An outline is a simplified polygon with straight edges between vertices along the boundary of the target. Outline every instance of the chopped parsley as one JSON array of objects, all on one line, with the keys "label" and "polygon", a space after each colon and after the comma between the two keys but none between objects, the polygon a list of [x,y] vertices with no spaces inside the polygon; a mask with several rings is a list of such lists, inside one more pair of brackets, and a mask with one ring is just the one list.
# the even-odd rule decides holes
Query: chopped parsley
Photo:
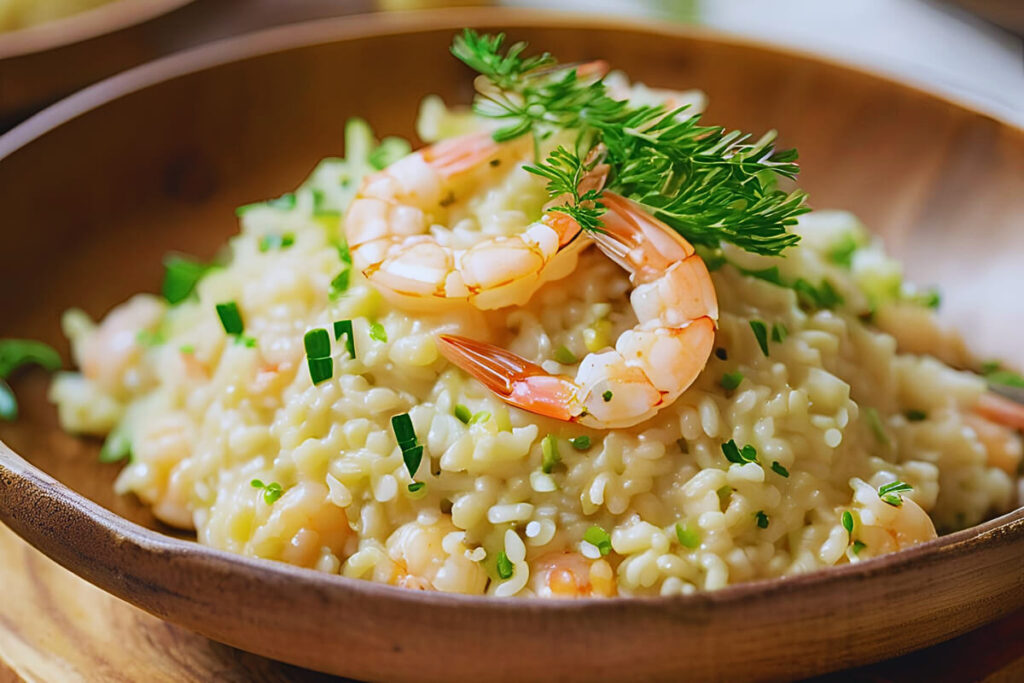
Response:
[{"label": "chopped parsley", "polygon": [[345,268],[330,282],[329,300],[334,301],[347,291],[350,285],[350,268]]},{"label": "chopped parsley", "polygon": [[259,489],[263,489],[263,499],[266,504],[271,505],[279,499],[280,499],[284,492],[283,487],[278,482],[273,482],[266,484],[258,479],[253,479],[250,483],[253,488]]},{"label": "chopped parsley", "polygon": [[748,444],[744,445],[741,450],[737,445],[735,440],[731,439],[721,445],[721,450],[729,462],[741,465],[748,463],[757,463],[757,452],[755,446]]},{"label": "chopped parsley", "polygon": [[676,523],[675,528],[676,536],[680,544],[687,548],[692,549],[699,547],[700,543],[700,535],[698,531],[689,528],[688,524],[682,523]]},{"label": "chopped parsley", "polygon": [[771,469],[776,473],[785,478],[789,478],[789,471],[782,465],[777,461],[773,461],[771,464]]},{"label": "chopped parsley", "polygon": [[910,409],[905,412],[905,416],[908,421],[914,422],[918,422],[923,421],[927,419],[927,413],[920,410]]},{"label": "chopped parsley", "polygon": [[843,527],[848,533],[852,535],[854,528],[854,522],[852,514],[848,509],[842,513],[841,518],[841,522]]},{"label": "chopped parsley", "polygon": [[503,580],[509,580],[514,574],[514,565],[508,557],[504,550],[498,553],[496,564],[497,575]]},{"label": "chopped parsley", "polygon": [[762,529],[766,529],[769,525],[769,519],[767,515],[763,511],[759,510],[755,514],[756,523],[758,527]]},{"label": "chopped parsley", "polygon": [[584,535],[583,540],[596,547],[602,556],[608,555],[612,550],[610,534],[600,526],[594,525],[587,530]]},{"label": "chopped parsley", "polygon": [[859,247],[857,240],[851,234],[847,233],[842,238],[828,253],[829,260],[842,267],[848,269],[852,268],[853,255]]},{"label": "chopped parsley", "polygon": [[386,330],[382,324],[378,322],[371,322],[369,330],[369,335],[371,339],[381,342],[388,342],[388,336]]},{"label": "chopped parsley", "polygon": [[472,413],[468,407],[462,404],[457,404],[454,409],[453,413],[455,417],[465,424],[469,424],[472,417]]},{"label": "chopped parsley", "polygon": [[188,298],[193,292],[197,284],[207,272],[214,267],[182,255],[170,254],[164,258],[165,273],[162,288],[162,294],[169,304],[174,305]]},{"label": "chopped parsley", "polygon": [[832,309],[844,303],[844,299],[828,280],[823,280],[817,288],[806,280],[801,278],[793,283],[791,287],[797,294],[798,299],[803,306],[810,309]]},{"label": "chopped parsley", "polygon": [[407,488],[410,493],[414,493],[420,491],[426,486],[425,482],[414,482],[409,484]]},{"label": "chopped parsley", "polygon": [[768,337],[768,329],[765,323],[760,320],[750,320],[749,325],[764,356],[769,356]]},{"label": "chopped parsley", "polygon": [[216,311],[225,332],[231,335],[241,335],[244,331],[244,326],[240,312],[237,303],[233,301],[216,304]]},{"label": "chopped parsley", "polygon": [[100,463],[113,463],[130,458],[132,450],[132,445],[130,437],[120,425],[109,433],[102,446],[98,458]]},{"label": "chopped parsley", "polygon": [[730,373],[725,373],[721,378],[720,383],[723,388],[729,391],[735,390],[741,383],[744,378],[744,373],[737,371]]},{"label": "chopped parsley", "polygon": [[543,473],[550,474],[557,465],[561,462],[561,457],[559,451],[556,437],[551,434],[547,434],[543,439],[541,444],[542,448],[542,461],[541,468]]},{"label": "chopped parsley", "polygon": [[897,507],[901,506],[903,502],[902,496],[899,494],[913,490],[913,487],[901,481],[898,480],[882,486],[878,490],[879,498],[884,502],[892,506]]},{"label": "chopped parsley", "polygon": [[613,398],[613,394],[611,390],[607,390],[602,393],[602,398],[604,402],[609,402]]},{"label": "chopped parsley", "polygon": [[856,540],[852,542],[850,549],[854,556],[858,556],[863,549],[867,547],[866,544],[859,540]]},{"label": "chopped parsley", "polygon": [[777,323],[772,326],[771,336],[772,342],[781,343],[788,337],[788,329],[783,323]]},{"label": "chopped parsley", "polygon": [[592,446],[590,436],[582,435],[581,436],[570,438],[569,441],[573,448],[578,451],[586,451]]},{"label": "chopped parsley", "polygon": [[273,249],[284,249],[290,247],[294,244],[295,238],[294,233],[289,233],[279,234],[274,233],[263,235],[259,241],[259,252],[267,252]]},{"label": "chopped parsley", "polygon": [[554,352],[553,357],[555,361],[563,365],[571,365],[578,362],[577,356],[570,350],[566,346],[562,345],[557,348]]}]

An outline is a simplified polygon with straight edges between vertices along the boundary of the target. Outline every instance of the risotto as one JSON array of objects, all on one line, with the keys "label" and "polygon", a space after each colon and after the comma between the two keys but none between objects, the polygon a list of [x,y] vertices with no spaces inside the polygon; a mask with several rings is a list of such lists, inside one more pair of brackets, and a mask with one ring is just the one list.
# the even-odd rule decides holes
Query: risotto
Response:
[{"label": "risotto", "polygon": [[[516,597],[672,595],[861,561],[976,523],[1013,507],[1022,440],[991,407],[984,379],[963,370],[972,359],[935,318],[936,296],[903,282],[898,262],[847,212],[794,210],[803,198],[776,191],[785,248],[767,254],[745,244],[725,213],[714,219],[725,238],[694,232],[695,251],[675,237],[706,297],[658,293],[655,340],[634,363],[623,349],[654,328],[644,288],[670,286],[644,283],[631,255],[651,243],[609,257],[616,206],[635,224],[637,206],[577,174],[557,193],[558,147],[573,144],[573,124],[547,135],[498,133],[485,105],[473,113],[428,97],[420,112],[419,135],[434,147],[410,156],[409,144],[392,137],[377,143],[364,121],[348,122],[344,158],[325,159],[293,194],[239,209],[241,229],[213,265],[169,255],[163,296],[138,294],[96,324],[79,311],[68,311],[63,322],[82,372],[59,375],[51,390],[66,430],[108,436],[100,458],[127,461],[115,486],[149,504],[159,518],[216,548],[409,588]],[[587,64],[567,73],[527,63],[549,87],[603,88],[625,106],[692,124],[703,96],[652,90]],[[409,161],[450,164],[472,175],[425,216],[407,198],[377,212],[392,184],[408,188]],[[453,261],[437,266],[435,255],[457,253],[467,284],[473,267],[485,285],[453,285]],[[621,178],[627,173],[598,155],[590,165],[573,156],[579,168]],[[695,351],[662,353],[654,343],[691,334]],[[600,363],[615,353],[627,359],[629,374],[620,377]],[[699,303],[704,308],[672,324],[663,321]],[[496,273],[511,273],[515,281],[485,284]],[[548,381],[578,394],[550,393]],[[482,91],[494,101],[494,79]]]}]

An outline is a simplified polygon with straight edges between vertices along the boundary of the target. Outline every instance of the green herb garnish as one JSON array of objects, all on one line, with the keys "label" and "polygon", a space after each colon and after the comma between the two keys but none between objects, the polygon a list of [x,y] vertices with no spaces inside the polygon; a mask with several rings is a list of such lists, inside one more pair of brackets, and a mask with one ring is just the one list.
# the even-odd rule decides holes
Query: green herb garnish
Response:
[{"label": "green herb garnish", "polygon": [[762,529],[766,529],[769,525],[769,519],[767,515],[763,511],[759,510],[755,514],[756,523],[758,527]]},{"label": "green herb garnish", "polygon": [[852,266],[853,255],[859,247],[857,240],[850,234],[846,233],[842,238],[828,253],[828,258],[834,263],[849,270]]},{"label": "green herb garnish", "polygon": [[181,255],[170,254],[164,258],[165,274],[162,287],[162,294],[169,304],[174,305],[183,301],[191,295],[199,281],[214,267]]},{"label": "green herb garnish", "polygon": [[730,373],[725,373],[721,378],[720,383],[723,388],[729,391],[735,390],[741,383],[744,378],[744,373],[737,371]]},{"label": "green herb garnish", "polygon": [[581,435],[581,436],[570,438],[569,441],[573,448],[578,451],[587,451],[591,446],[591,440],[589,436],[585,435]]},{"label": "green herb garnish", "polygon": [[765,323],[759,320],[752,320],[748,322],[751,329],[763,354],[767,357],[769,355],[768,340],[768,329]]},{"label": "green herb garnish", "polygon": [[514,574],[514,564],[509,559],[505,551],[500,551],[498,554],[496,564],[497,575],[503,580],[509,580]]},{"label": "green herb garnish", "polygon": [[267,252],[273,249],[286,249],[294,244],[295,238],[293,233],[285,233],[283,234],[270,234],[264,235],[260,238],[258,247],[260,252]]},{"label": "green herb garnish", "polygon": [[776,473],[785,478],[789,478],[789,471],[782,465],[777,461],[773,461],[771,465],[771,469]]},{"label": "green herb garnish", "polygon": [[852,514],[848,509],[842,513],[841,522],[843,527],[849,534],[853,533],[854,526],[854,522]]},{"label": "green herb garnish", "polygon": [[1007,369],[1003,368],[1000,361],[987,361],[981,365],[981,373],[988,383],[998,385],[1021,388],[1024,388],[1024,377],[1017,373]]},{"label": "green herb garnish", "polygon": [[863,549],[867,547],[866,544],[859,540],[856,540],[852,542],[850,549],[854,556],[858,556]]},{"label": "green herb garnish", "polygon": [[334,301],[347,291],[350,285],[350,269],[346,268],[340,272],[330,283],[329,297],[331,301]]},{"label": "green herb garnish", "polygon": [[348,353],[352,360],[356,358],[352,320],[342,320],[333,323],[334,340],[339,341],[344,334],[345,337],[345,346]]},{"label": "green herb garnish", "polygon": [[613,394],[611,390],[607,390],[602,393],[602,398],[604,402],[608,402],[613,398]]},{"label": "green herb garnish", "polygon": [[216,311],[223,328],[227,334],[240,335],[244,332],[244,326],[237,302],[231,301],[216,304]]},{"label": "green herb garnish", "polygon": [[253,209],[260,207],[267,207],[283,211],[289,211],[295,208],[296,204],[296,197],[294,193],[286,193],[280,197],[262,202],[256,202],[238,207],[235,212],[237,217],[241,217]]},{"label": "green herb garnish", "polygon": [[586,230],[600,229],[600,191],[577,192],[578,181],[596,160],[587,160],[598,149],[611,169],[605,189],[632,199],[694,243],[714,247],[724,240],[756,253],[777,254],[800,239],[786,229],[807,209],[802,191],[787,194],[775,189],[775,176],[792,178],[797,174],[796,152],[775,150],[773,132],[754,142],[747,134],[699,125],[700,115],[687,115],[684,108],[669,110],[662,106],[639,106],[611,98],[602,79],[580,74],[571,65],[559,68],[549,54],[525,58],[523,42],[504,48],[504,35],[482,36],[467,28],[453,43],[452,54],[483,75],[477,82],[476,114],[502,122],[493,139],[500,142],[532,133],[534,140],[542,140],[559,131],[573,131],[578,142],[574,152],[559,146],[545,161],[526,169],[548,179],[551,196],[569,195],[569,204],[554,208],[570,215]]},{"label": "green herb garnish", "polygon": [[425,482],[413,482],[408,485],[407,488],[409,492],[413,493],[417,492],[421,490],[426,486]]},{"label": "green herb garnish", "polygon": [[465,424],[469,424],[472,417],[472,413],[468,407],[461,404],[455,406],[453,413],[459,420]]},{"label": "green herb garnish", "polygon": [[677,538],[680,544],[687,548],[692,549],[699,547],[700,543],[700,536],[698,531],[690,529],[688,526],[682,523],[675,523],[675,530]]},{"label": "green herb garnish", "polygon": [[571,352],[568,348],[563,345],[558,347],[554,352],[553,356],[555,361],[564,365],[571,365],[577,363],[578,359],[576,355]]},{"label": "green herb garnish", "polygon": [[608,555],[612,550],[610,534],[600,526],[594,525],[587,530],[584,535],[583,540],[591,544],[597,548],[602,556]]},{"label": "green herb garnish", "polygon": [[927,419],[927,413],[923,411],[912,409],[905,411],[905,416],[908,421],[915,422],[923,421]]},{"label": "green herb garnish", "polygon": [[307,332],[304,336],[304,346],[306,353],[308,367],[312,383],[316,385],[331,378],[333,374],[333,360],[331,353],[330,336],[325,328],[315,328]]},{"label": "green herb garnish", "polygon": [[262,489],[264,502],[268,505],[271,505],[279,499],[284,493],[283,487],[278,482],[273,482],[266,484],[258,479],[253,479],[250,483],[253,488]]},{"label": "green herb garnish", "polygon": [[748,444],[744,445],[741,450],[737,445],[735,440],[731,439],[721,445],[721,450],[729,462],[741,465],[748,463],[757,463],[757,452],[755,446]]},{"label": "green herb garnish", "polygon": [[102,446],[98,458],[101,463],[114,463],[131,457],[132,446],[130,437],[120,425],[109,433]]},{"label": "green herb garnish", "polygon": [[370,338],[376,341],[383,342],[388,342],[388,336],[386,330],[382,324],[378,322],[374,322],[370,324],[369,333]]},{"label": "green herb garnish", "polygon": [[772,342],[781,343],[788,337],[788,329],[783,323],[777,323],[772,326],[771,336]]},{"label": "green herb garnish", "polygon": [[491,418],[491,413],[488,411],[482,410],[473,414],[469,421],[469,425],[481,423],[485,422]]},{"label": "green herb garnish", "polygon": [[898,480],[882,486],[878,490],[879,498],[884,502],[895,507],[901,506],[903,501],[900,494],[909,491],[913,490],[913,487],[901,481]]},{"label": "green herb garnish", "polygon": [[391,417],[392,428],[399,446],[402,452],[403,460],[411,477],[415,476],[421,462],[424,448],[418,442],[411,418],[407,413]]},{"label": "green herb garnish", "polygon": [[883,444],[888,445],[890,441],[881,418],[877,410],[873,407],[867,407],[865,410],[865,415],[869,425],[877,440]]},{"label": "green herb garnish", "polygon": [[561,462],[561,457],[559,451],[556,436],[549,434],[542,439],[542,464],[541,468],[543,473],[551,473],[554,468]]}]

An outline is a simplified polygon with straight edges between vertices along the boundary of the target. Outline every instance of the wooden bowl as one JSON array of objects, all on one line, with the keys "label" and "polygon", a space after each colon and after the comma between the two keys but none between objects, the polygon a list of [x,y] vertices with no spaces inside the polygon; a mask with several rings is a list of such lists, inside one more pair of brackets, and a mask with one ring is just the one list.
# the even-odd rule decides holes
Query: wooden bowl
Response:
[{"label": "wooden bowl", "polygon": [[0,34],[0,115],[7,116],[47,103],[84,85],[154,57],[159,46],[153,44],[158,35],[142,26],[195,0],[116,0],[95,8],[46,23]]},{"label": "wooden bowl", "polygon": [[[236,228],[232,209],[245,202],[277,195],[297,185],[321,157],[340,153],[344,120],[363,115],[383,134],[412,135],[417,102],[429,92],[450,101],[470,101],[470,74],[446,53],[451,36],[462,25],[504,30],[569,60],[601,56],[654,86],[703,88],[711,97],[707,120],[758,132],[777,127],[785,144],[799,146],[814,205],[853,209],[878,230],[919,281],[946,284],[946,308],[984,348],[1021,362],[1019,254],[1024,253],[1023,133],[1018,129],[920,91],[838,65],[729,39],[628,22],[463,10],[407,16],[333,20],[284,28],[187,53],[123,74],[62,102],[0,138],[0,204],[4,212],[4,248],[0,253],[0,336],[40,337],[66,350],[57,325],[61,310],[79,304],[95,317],[138,290],[156,290],[162,253],[174,249],[209,257]],[[951,637],[1024,606],[1024,509],[896,555],[792,578],[746,584],[688,597],[550,602],[489,599],[407,591],[232,555],[167,536],[135,499],[114,496],[109,486],[118,468],[96,463],[97,444],[63,435],[45,398],[46,378],[31,373],[15,383],[24,416],[0,431],[0,519],[43,552],[88,580],[149,612],[231,645],[307,667],[366,679],[421,680],[792,678],[881,659]]]}]

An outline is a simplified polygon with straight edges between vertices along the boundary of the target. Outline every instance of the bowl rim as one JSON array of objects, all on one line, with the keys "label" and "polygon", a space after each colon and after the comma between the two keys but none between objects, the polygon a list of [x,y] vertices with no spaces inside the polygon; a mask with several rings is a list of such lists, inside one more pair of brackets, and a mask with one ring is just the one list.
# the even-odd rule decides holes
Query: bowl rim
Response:
[{"label": "bowl rim", "polygon": [[[103,529],[119,542],[149,553],[165,553],[188,560],[206,559],[222,571],[247,571],[254,578],[272,582],[288,580],[299,581],[313,589],[419,602],[421,604],[523,611],[537,610],[566,612],[627,603],[675,607],[699,604],[729,605],[815,587],[822,588],[845,581],[899,573],[915,564],[953,552],[967,552],[986,538],[1007,535],[1024,538],[1024,505],[983,523],[898,552],[850,564],[783,577],[732,584],[720,589],[679,596],[646,596],[560,600],[529,600],[415,591],[236,554],[173,537],[136,524],[91,501],[35,467],[0,440],[0,484],[7,485],[5,473],[43,493],[56,506]],[[321,19],[254,32],[222,40],[148,63],[95,84],[48,107],[0,137],[0,162],[49,132],[87,112],[153,85],[242,60],[349,39],[379,37],[442,29],[457,30],[464,25],[486,28],[549,27],[598,27],[644,31],[701,42],[723,43],[738,47],[783,54],[864,75],[944,102],[949,106],[983,117],[1021,135],[1023,128],[933,92],[835,60],[713,31],[612,17],[589,17],[559,12],[452,8],[435,10]]]},{"label": "bowl rim", "polygon": [[96,38],[145,22],[196,1],[192,0],[117,0],[53,20],[0,34],[0,60],[36,54]]}]

